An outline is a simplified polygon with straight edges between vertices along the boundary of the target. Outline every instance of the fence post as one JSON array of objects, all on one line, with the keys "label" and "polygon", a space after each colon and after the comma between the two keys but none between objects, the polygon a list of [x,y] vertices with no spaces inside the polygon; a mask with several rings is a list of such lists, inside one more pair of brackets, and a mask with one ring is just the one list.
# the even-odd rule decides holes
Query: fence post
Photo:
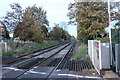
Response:
[{"label": "fence post", "polygon": [[113,57],[112,44],[112,29],[110,29],[109,32],[110,46],[110,64],[112,67],[113,63]]},{"label": "fence post", "polygon": [[92,40],[88,40],[88,53],[91,60],[92,62]]},{"label": "fence post", "polygon": [[0,42],[0,80],[2,77],[2,42]]},{"label": "fence post", "polygon": [[5,52],[9,51],[8,50],[8,47],[6,41],[5,43]]}]

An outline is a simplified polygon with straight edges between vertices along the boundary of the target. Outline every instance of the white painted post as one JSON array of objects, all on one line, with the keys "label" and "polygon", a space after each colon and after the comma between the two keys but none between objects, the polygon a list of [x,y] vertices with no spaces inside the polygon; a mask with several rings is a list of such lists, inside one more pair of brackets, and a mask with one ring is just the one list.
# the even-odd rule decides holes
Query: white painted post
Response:
[{"label": "white painted post", "polygon": [[101,50],[102,52],[101,43],[99,40],[99,58],[100,64],[99,62],[100,70],[102,69],[102,54]]},{"label": "white painted post", "polygon": [[112,33],[111,35],[112,28],[111,30],[110,28],[109,33],[110,45],[110,65],[113,65],[113,61],[112,60],[113,56],[112,49],[112,38],[111,40],[112,36],[111,37]]},{"label": "white painted post", "polygon": [[7,47],[7,43],[5,42],[4,41],[5,47],[5,52],[9,51],[8,50]]},{"label": "white painted post", "polygon": [[92,40],[92,61],[93,65],[95,65],[94,58],[95,58],[94,55],[95,52],[94,51],[95,47],[94,49],[94,40]]},{"label": "white painted post", "polygon": [[100,74],[100,67],[101,69],[100,64],[101,66],[100,59],[101,52],[100,48],[101,50],[100,45],[100,41],[98,40],[93,40],[93,64],[98,73]]},{"label": "white painted post", "polygon": [[90,47],[91,49],[90,44],[90,40],[88,40],[88,54],[90,58],[90,51],[91,53]]},{"label": "white painted post", "polygon": [[92,58],[92,40],[88,40],[88,54],[90,58],[91,60]]}]

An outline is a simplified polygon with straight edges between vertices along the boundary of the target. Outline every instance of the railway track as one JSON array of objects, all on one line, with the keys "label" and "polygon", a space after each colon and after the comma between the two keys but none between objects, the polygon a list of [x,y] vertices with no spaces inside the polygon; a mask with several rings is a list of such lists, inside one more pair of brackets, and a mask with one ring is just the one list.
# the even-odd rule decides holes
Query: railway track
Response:
[{"label": "railway track", "polygon": [[[8,67],[3,67],[3,73],[7,71],[8,70],[4,70],[8,68],[11,69],[17,69],[18,70],[23,69],[28,69],[23,73],[28,72],[26,71],[32,69],[34,66],[42,66],[46,64],[47,66],[47,62],[48,63],[53,60],[54,60],[53,56],[57,54],[62,50],[67,47],[68,49],[68,46],[72,43],[70,42],[68,43],[67,43],[54,49],[49,50],[49,52],[47,51],[43,54],[39,54],[39,56],[37,52],[37,56],[35,53],[36,56],[35,56],[31,58],[31,57],[22,61],[15,63],[14,64],[14,60],[12,64],[11,62],[11,65]],[[26,57],[25,55],[24,58]]]},{"label": "railway track", "polygon": [[[82,76],[81,78],[81,75],[83,75],[85,76],[87,74],[82,71],[89,70],[94,69],[94,67],[88,63],[84,61],[78,61],[71,59],[72,52],[75,46],[75,41],[72,41],[65,44],[50,50],[46,51],[42,54],[39,54],[39,52],[33,56],[32,57],[24,56],[25,59],[22,61],[16,63],[16,62],[8,66],[2,68],[3,73],[2,74],[2,80],[48,80],[65,79],[63,80],[69,79],[73,80],[74,79],[83,78],[82,80],[85,78]],[[99,79],[102,80],[97,76],[99,75],[96,75],[92,76],[91,80],[94,80],[93,77],[97,80]],[[94,72],[90,73],[91,72],[87,71],[90,72],[88,73],[93,75]]]},{"label": "railway track", "polygon": [[22,55],[15,57],[7,57],[9,56],[5,57],[2,57],[2,62],[3,64],[1,65],[5,66],[9,66],[9,65],[17,63],[25,60],[26,59],[32,58],[33,57],[43,54],[46,52],[48,52],[59,47],[60,46],[64,45],[64,44],[68,42],[63,42],[60,44],[55,45],[42,49],[36,50],[32,52],[30,52],[26,54],[26,53]]}]

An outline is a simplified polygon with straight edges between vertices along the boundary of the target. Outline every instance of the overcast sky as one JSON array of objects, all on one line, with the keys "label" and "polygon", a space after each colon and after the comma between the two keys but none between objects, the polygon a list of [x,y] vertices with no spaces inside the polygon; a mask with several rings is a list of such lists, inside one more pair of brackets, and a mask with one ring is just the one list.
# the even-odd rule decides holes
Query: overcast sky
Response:
[{"label": "overcast sky", "polygon": [[[22,7],[24,9],[29,6],[31,6],[35,4],[36,4],[37,7],[41,7],[45,10],[47,11],[47,19],[48,19],[50,23],[50,27],[54,26],[54,23],[58,23],[57,24],[62,22],[66,22],[66,24],[69,20],[67,16],[68,10],[68,5],[70,2],[74,2],[74,0],[1,0],[0,5],[0,17],[5,16],[6,12],[9,11],[10,11],[10,6],[8,5],[14,3],[12,2],[17,3],[19,3]],[[70,34],[75,36],[76,38],[77,34],[76,26],[71,26],[69,25],[66,29]]]}]

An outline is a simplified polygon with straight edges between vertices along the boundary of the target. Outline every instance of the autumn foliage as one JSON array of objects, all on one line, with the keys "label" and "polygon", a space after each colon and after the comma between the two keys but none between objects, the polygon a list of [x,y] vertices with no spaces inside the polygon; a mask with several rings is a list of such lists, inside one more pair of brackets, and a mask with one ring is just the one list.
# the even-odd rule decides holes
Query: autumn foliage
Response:
[{"label": "autumn foliage", "polygon": [[47,19],[47,12],[43,9],[40,7],[35,6],[37,5],[30,6],[25,9],[21,9],[23,8],[17,3],[12,3],[14,4],[10,4],[10,6],[12,10],[12,11],[7,12],[6,16],[2,18],[4,19],[1,21],[4,25],[2,26],[4,26],[6,30],[10,31],[14,31],[14,38],[18,37],[20,40],[27,41],[32,41],[40,43],[46,40],[52,39],[53,40],[66,40],[70,39],[71,36],[70,35],[67,31],[62,29],[63,28],[57,27],[53,29],[54,30],[49,31],[49,21]]},{"label": "autumn foliage", "polygon": [[96,39],[98,34],[105,32],[105,29],[108,25],[108,18],[107,7],[107,3],[101,2],[78,2],[74,3],[71,3],[68,8],[69,10],[68,16],[70,20],[70,22],[68,23],[77,25],[77,29],[78,39],[86,43],[88,39]]}]

